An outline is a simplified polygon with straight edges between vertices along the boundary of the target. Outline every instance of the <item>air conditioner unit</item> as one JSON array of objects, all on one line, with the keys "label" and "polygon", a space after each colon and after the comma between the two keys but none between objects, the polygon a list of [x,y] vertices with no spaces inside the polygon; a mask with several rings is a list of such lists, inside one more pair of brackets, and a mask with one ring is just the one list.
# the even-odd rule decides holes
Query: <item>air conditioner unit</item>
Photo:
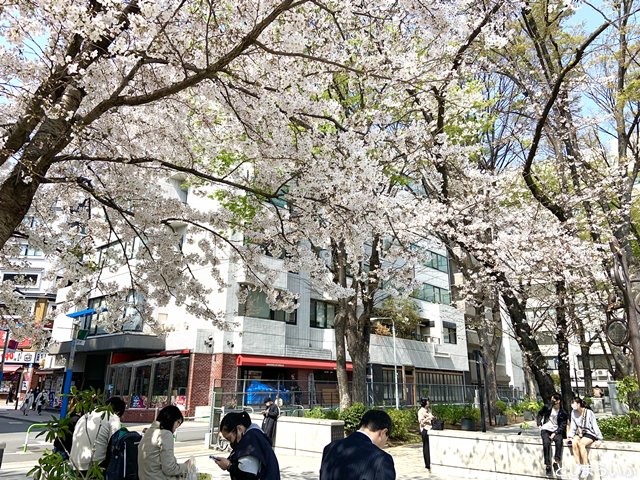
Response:
[{"label": "air conditioner unit", "polygon": [[608,377],[608,370],[602,369],[600,369],[595,371],[595,375],[598,377]]},{"label": "air conditioner unit", "polygon": [[577,372],[577,376],[580,378],[584,378],[584,371],[582,370],[578,370]]},{"label": "air conditioner unit", "polygon": [[439,344],[441,343],[439,337],[431,337],[431,339],[432,343]]}]

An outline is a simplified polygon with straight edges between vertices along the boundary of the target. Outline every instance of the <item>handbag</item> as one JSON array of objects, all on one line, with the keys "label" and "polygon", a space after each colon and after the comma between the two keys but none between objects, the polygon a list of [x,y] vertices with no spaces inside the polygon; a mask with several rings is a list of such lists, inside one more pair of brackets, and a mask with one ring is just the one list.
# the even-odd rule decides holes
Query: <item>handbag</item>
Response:
[{"label": "handbag", "polygon": [[432,429],[435,430],[444,430],[444,421],[440,419],[435,418],[433,419],[432,420]]}]

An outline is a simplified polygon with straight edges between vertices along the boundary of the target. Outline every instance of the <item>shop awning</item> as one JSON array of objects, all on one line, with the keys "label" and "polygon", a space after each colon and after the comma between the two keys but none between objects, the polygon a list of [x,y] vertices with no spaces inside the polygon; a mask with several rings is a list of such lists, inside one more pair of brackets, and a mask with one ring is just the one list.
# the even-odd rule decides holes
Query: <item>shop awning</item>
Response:
[{"label": "shop awning", "polygon": [[92,308],[89,308],[84,310],[67,314],[65,315],[68,317],[72,318],[76,318],[84,316],[92,315],[96,313],[96,310]]},{"label": "shop awning", "polygon": [[4,364],[3,367],[3,373],[4,373],[10,374],[18,372],[23,366],[24,365],[18,364]]},{"label": "shop awning", "polygon": [[[235,363],[239,366],[255,366],[278,367],[299,368],[317,370],[336,370],[336,362],[332,360],[323,360],[305,359],[285,357],[274,357],[245,355],[238,355]],[[346,366],[349,371],[353,369],[352,365],[349,361]]]}]

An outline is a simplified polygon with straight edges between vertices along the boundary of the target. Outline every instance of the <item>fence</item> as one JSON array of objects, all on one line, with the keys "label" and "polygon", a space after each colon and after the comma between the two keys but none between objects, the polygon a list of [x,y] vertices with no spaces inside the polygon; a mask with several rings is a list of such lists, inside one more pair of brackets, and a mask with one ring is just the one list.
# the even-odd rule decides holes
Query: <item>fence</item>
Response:
[{"label": "fence", "polygon": [[[340,401],[337,382],[316,381],[309,385],[310,388],[303,390],[296,383],[260,380],[254,384],[241,381],[236,391],[224,391],[220,388],[214,389],[215,397],[214,408],[241,409],[245,407],[252,407],[257,411],[261,411],[267,398],[277,401],[284,415],[301,415],[297,410],[319,407],[324,408],[338,408]],[[403,406],[411,406],[419,404],[420,398],[427,397],[432,403],[463,404],[474,403],[478,398],[477,387],[472,385],[428,384],[403,383],[398,389],[400,398],[398,403]],[[370,382],[367,386],[367,397],[365,403],[368,407],[379,406],[392,406],[396,404],[394,383],[382,382]],[[509,387],[498,387],[498,397],[510,403],[516,402],[522,398],[522,391]]]}]

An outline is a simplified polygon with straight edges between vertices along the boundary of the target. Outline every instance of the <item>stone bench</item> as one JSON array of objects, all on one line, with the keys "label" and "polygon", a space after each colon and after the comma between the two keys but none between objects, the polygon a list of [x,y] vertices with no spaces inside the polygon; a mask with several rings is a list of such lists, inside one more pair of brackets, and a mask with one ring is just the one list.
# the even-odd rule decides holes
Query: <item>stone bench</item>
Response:
[{"label": "stone bench", "polygon": [[[515,475],[519,479],[546,478],[542,450],[542,442],[540,436],[473,432],[451,430],[435,431],[429,432],[432,472],[443,477],[467,476],[471,470],[474,478],[481,480],[493,480],[504,479],[506,475]],[[607,441],[590,448],[589,457],[592,473],[589,480],[621,479],[640,479],[640,443],[612,442]],[[563,478],[573,478],[575,463],[571,448],[565,445],[563,452]]]}]

